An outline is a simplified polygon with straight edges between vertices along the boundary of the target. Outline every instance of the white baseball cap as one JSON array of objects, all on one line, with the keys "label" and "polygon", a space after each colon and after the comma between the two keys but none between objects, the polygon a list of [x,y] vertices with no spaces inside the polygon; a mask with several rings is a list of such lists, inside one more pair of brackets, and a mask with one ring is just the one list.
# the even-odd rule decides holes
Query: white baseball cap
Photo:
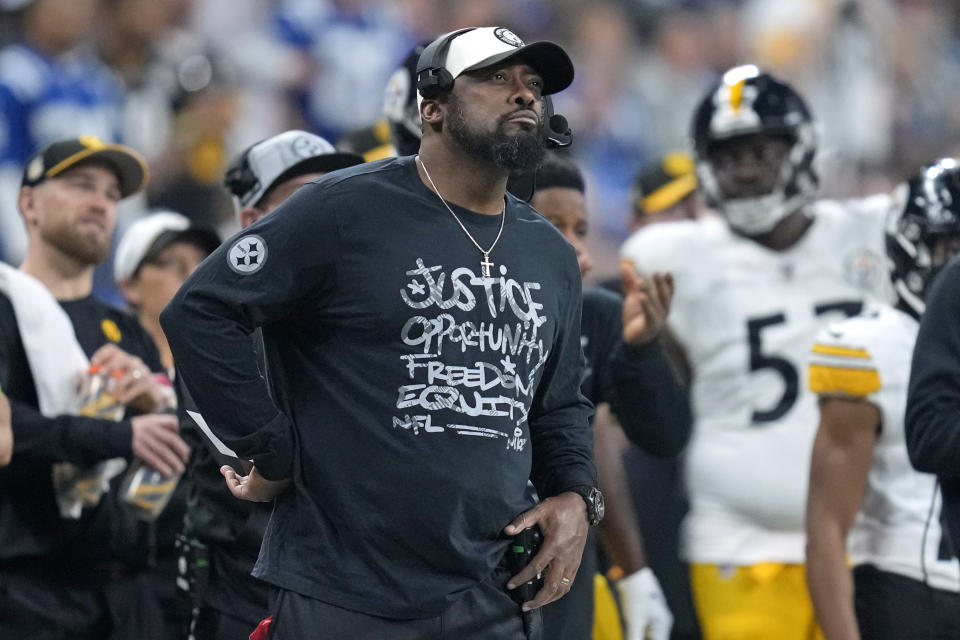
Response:
[{"label": "white baseball cap", "polygon": [[181,214],[169,210],[149,215],[133,223],[125,232],[118,246],[114,260],[114,279],[118,283],[134,275],[143,263],[167,247],[178,242],[191,242],[210,254],[219,246],[220,240],[216,233],[202,227],[193,226],[190,220]]},{"label": "white baseball cap", "polygon": [[225,185],[234,197],[239,208],[254,205],[259,202],[270,188],[280,181],[308,173],[332,171],[364,163],[363,157],[357,154],[338,151],[324,138],[302,130],[290,130],[258,142],[247,148],[229,168],[225,177]]},{"label": "white baseball cap", "polygon": [[[543,94],[548,95],[562,91],[572,83],[574,76],[573,64],[565,51],[558,45],[551,42],[537,42],[527,45],[516,34],[504,27],[477,27],[454,36],[448,45],[443,65],[455,80],[463,73],[489,67],[514,57],[521,56],[543,79]],[[428,69],[432,61],[421,56],[418,66],[418,73]],[[429,45],[424,54],[432,53]],[[439,40],[451,34],[444,34]]]}]

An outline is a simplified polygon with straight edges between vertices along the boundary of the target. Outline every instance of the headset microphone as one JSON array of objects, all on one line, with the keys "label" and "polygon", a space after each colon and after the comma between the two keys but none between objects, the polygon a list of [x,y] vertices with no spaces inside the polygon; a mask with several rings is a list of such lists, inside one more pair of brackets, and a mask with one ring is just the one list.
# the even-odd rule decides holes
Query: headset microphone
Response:
[{"label": "headset microphone", "polygon": [[571,146],[573,139],[573,133],[566,118],[563,116],[554,112],[552,97],[548,95],[543,98],[544,121],[546,125],[543,132],[543,136],[545,144],[548,148],[561,148]]}]

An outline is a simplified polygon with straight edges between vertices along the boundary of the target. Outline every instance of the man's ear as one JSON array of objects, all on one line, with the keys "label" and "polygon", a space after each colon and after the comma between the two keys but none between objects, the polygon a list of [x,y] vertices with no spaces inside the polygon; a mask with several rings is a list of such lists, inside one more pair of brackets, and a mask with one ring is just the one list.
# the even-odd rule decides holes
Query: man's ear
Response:
[{"label": "man's ear", "polygon": [[17,202],[19,210],[23,216],[25,224],[28,228],[33,225],[37,224],[36,202],[37,198],[34,187],[25,186],[20,189]]},{"label": "man's ear", "polygon": [[259,209],[252,207],[245,207],[239,212],[238,216],[241,228],[245,229],[264,216],[264,213]]},{"label": "man's ear", "polygon": [[419,107],[421,120],[425,128],[429,127],[435,131],[440,131],[446,112],[440,101],[435,99],[423,99]]}]

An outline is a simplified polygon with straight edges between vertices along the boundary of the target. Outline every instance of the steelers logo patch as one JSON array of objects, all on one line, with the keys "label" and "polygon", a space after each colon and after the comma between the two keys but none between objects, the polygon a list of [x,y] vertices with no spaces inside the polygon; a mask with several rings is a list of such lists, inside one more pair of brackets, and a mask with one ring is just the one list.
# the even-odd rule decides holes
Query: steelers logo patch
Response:
[{"label": "steelers logo patch", "polygon": [[494,34],[498,39],[507,44],[518,48],[524,46],[524,42],[515,34],[507,28],[499,27],[494,32]]},{"label": "steelers logo patch", "polygon": [[268,253],[265,241],[257,235],[247,235],[235,241],[228,251],[227,258],[230,268],[237,273],[243,275],[250,275],[260,270],[266,262]]},{"label": "steelers logo patch", "polygon": [[42,156],[37,156],[29,163],[26,173],[27,179],[31,182],[38,180],[41,176],[44,170],[44,162]]}]

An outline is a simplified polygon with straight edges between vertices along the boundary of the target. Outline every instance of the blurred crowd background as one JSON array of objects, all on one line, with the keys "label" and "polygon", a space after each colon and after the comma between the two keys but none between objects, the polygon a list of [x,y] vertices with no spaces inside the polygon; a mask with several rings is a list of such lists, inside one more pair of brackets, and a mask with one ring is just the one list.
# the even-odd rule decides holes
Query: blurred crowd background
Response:
[{"label": "blurred crowd background", "polygon": [[[850,197],[886,189],[927,160],[960,152],[960,3],[952,0],[267,0],[0,0],[0,257],[17,265],[22,249],[16,194],[24,161],[36,147],[55,139],[86,133],[132,145],[148,157],[153,177],[145,197],[124,205],[115,235],[150,208],[172,209],[228,234],[237,229],[232,204],[220,185],[229,159],[252,142],[292,127],[312,130],[334,142],[345,133],[379,119],[386,80],[414,45],[456,27],[501,24],[528,41],[551,39],[568,49],[577,70],[574,85],[556,98],[557,111],[568,117],[576,136],[572,151],[588,174],[595,279],[615,271],[617,249],[628,233],[630,183],[645,160],[671,150],[686,148],[691,111],[717,73],[734,64],[753,62],[782,76],[808,98],[819,124],[823,194]],[[107,264],[97,278],[97,294],[117,302]]]}]

